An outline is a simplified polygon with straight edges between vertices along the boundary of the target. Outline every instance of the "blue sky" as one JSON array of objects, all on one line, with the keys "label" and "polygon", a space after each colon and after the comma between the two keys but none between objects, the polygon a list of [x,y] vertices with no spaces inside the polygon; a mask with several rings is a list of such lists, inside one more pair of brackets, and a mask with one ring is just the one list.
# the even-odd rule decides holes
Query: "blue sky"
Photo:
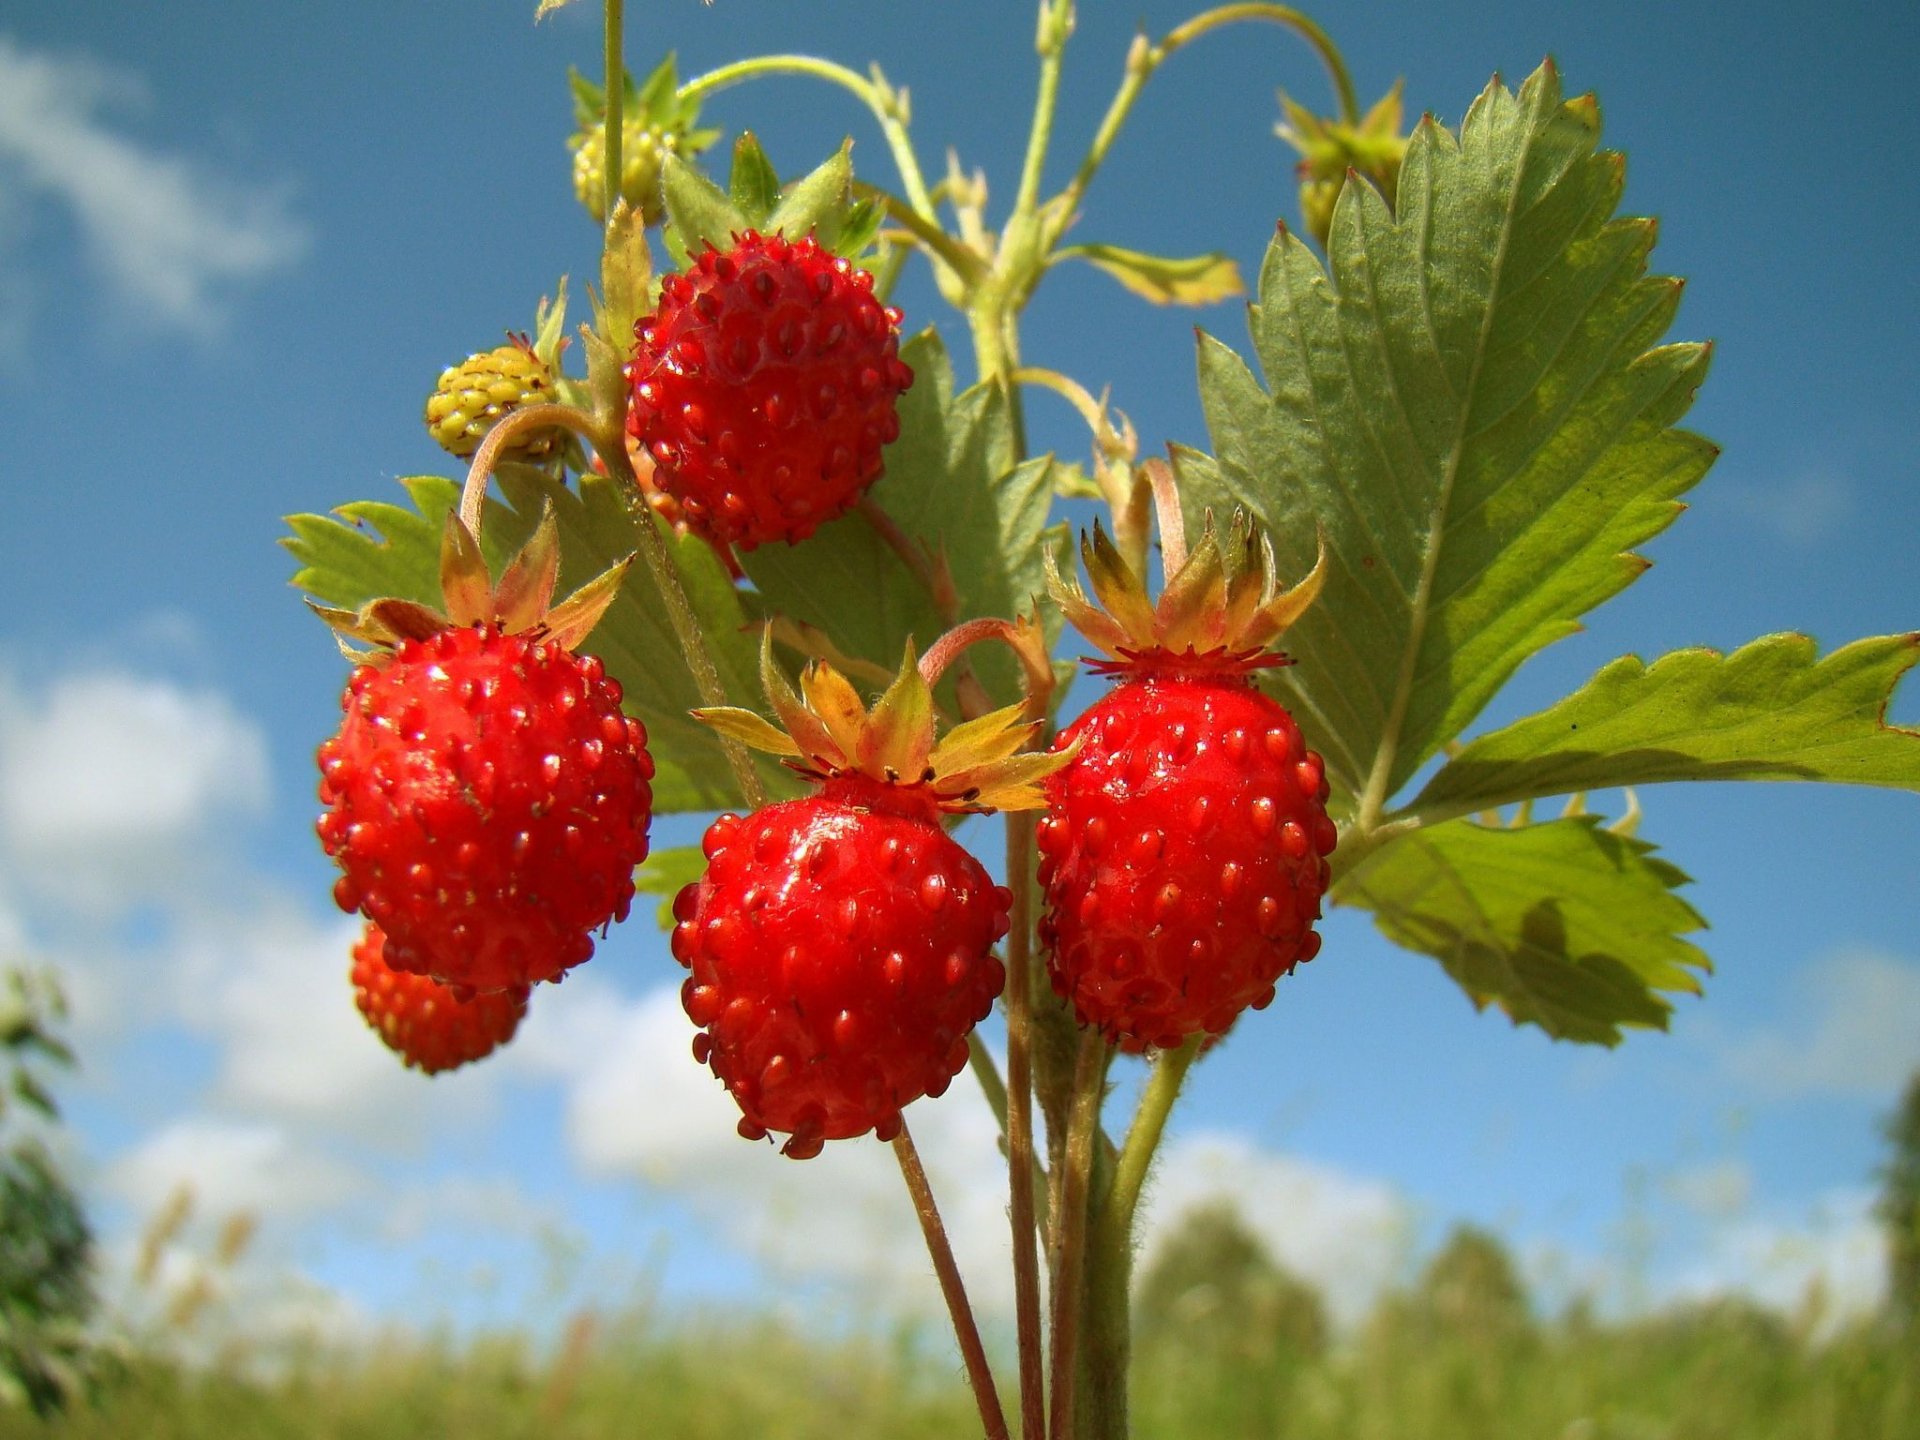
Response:
[{"label": "blue sky", "polygon": [[[396,493],[394,476],[447,470],[419,415],[439,368],[526,325],[560,273],[591,274],[597,235],[569,191],[567,64],[597,68],[598,22],[588,3],[534,28],[530,3],[137,7],[81,0],[0,21],[0,375],[13,399],[0,468],[10,541],[0,596],[0,949],[49,959],[69,978],[85,1072],[66,1087],[78,1164],[115,1251],[183,1176],[197,1180],[203,1215],[259,1207],[266,1225],[244,1300],[264,1306],[299,1279],[311,1313],[507,1320],[646,1283],[685,1300],[812,1293],[937,1304],[885,1153],[859,1147],[796,1167],[732,1138],[685,1046],[661,938],[629,924],[494,1063],[429,1085],[394,1068],[351,1013],[328,868],[312,837],[312,748],[333,723],[343,666],[287,585],[281,515]],[[1391,950],[1356,916],[1333,917],[1324,954],[1196,1073],[1158,1189],[1161,1216],[1216,1190],[1238,1195],[1275,1247],[1356,1307],[1460,1217],[1507,1229],[1545,1282],[1595,1285],[1615,1299],[1735,1285],[1788,1304],[1816,1268],[1854,1300],[1879,1282],[1866,1203],[1881,1117],[1920,1056],[1920,814],[1911,795],[1788,786],[1654,789],[1642,833],[1690,873],[1718,972],[1672,1028],[1605,1053],[1557,1045],[1472,1010],[1429,960]],[[1409,104],[1454,122],[1494,69],[1517,81],[1551,51],[1572,89],[1599,92],[1608,142],[1629,154],[1628,209],[1661,217],[1657,266],[1690,279],[1675,336],[1718,342],[1692,422],[1726,451],[1638,585],[1525,670],[1485,721],[1537,709],[1614,656],[1806,628],[1827,645],[1920,622],[1912,237],[1920,205],[1901,168],[1920,136],[1904,85],[1920,56],[1920,16],[1895,6],[1803,8],[1450,4],[1357,5],[1324,13],[1369,100],[1404,73]],[[1325,105],[1323,76],[1282,32],[1239,29],[1178,55],[1153,82],[1086,207],[1083,236],[1170,254],[1225,248],[1251,273],[1276,217],[1295,213],[1273,89]],[[671,47],[689,74],[753,51],[810,50],[908,85],[924,164],[954,143],[1005,200],[1018,170],[1033,66],[1026,4],[672,2],[633,6],[629,61],[642,71]],[[1244,346],[1239,308],[1153,312],[1071,268],[1050,279],[1029,316],[1026,357],[1112,389],[1147,441],[1206,443],[1191,380],[1193,323]],[[786,78],[717,96],[710,122],[758,132],[783,172],[812,163],[850,133],[862,168],[886,176],[885,147],[849,97]],[[983,1113],[965,1084],[914,1119],[989,1304],[1002,1228]],[[1186,10],[1084,5],[1063,88],[1056,182],[1104,109],[1135,22],[1162,33]],[[1080,455],[1079,425],[1043,397],[1032,406],[1035,445]],[[910,322],[956,331],[919,270],[898,292]],[[1892,719],[1920,725],[1919,693],[1897,696]]]}]

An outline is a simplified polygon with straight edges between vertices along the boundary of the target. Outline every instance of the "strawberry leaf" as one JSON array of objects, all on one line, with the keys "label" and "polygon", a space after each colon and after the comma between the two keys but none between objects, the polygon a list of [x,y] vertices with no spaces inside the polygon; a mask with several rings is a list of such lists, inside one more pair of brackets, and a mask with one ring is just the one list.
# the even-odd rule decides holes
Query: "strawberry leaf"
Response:
[{"label": "strawberry leaf", "polygon": [[[713,810],[743,804],[716,738],[688,713],[699,701],[662,602],[643,566],[633,566],[587,647],[623,685],[626,709],[645,724],[656,769],[654,794],[657,813]],[[458,502],[458,485],[440,477],[416,477],[403,481],[414,506],[362,502],[343,507],[332,517],[301,515],[288,518],[294,534],[283,541],[301,563],[292,583],[325,604],[353,608],[381,595],[437,603],[438,550],[446,516]],[[584,476],[577,494],[535,467],[506,465],[495,472],[505,503],[488,500],[481,547],[496,571],[530,538],[549,501],[559,533],[561,593],[572,591],[631,554],[635,546],[635,517],[608,478]],[[710,548],[701,541],[668,541],[731,701],[751,705],[758,699],[757,652],[736,592]],[[793,777],[769,760],[761,769],[775,795],[793,794]]]},{"label": "strawberry leaf", "polygon": [[1514,94],[1494,82],[1471,107],[1457,137],[1428,119],[1411,139],[1394,214],[1370,185],[1345,186],[1332,219],[1329,276],[1304,242],[1283,233],[1268,250],[1250,328],[1264,383],[1224,344],[1201,337],[1200,387],[1216,455],[1176,454],[1188,521],[1244,503],[1270,530],[1283,577],[1306,574],[1323,530],[1331,562],[1323,596],[1286,637],[1295,664],[1273,682],[1325,755],[1333,784],[1373,813],[1473,718],[1527,657],[1578,628],[1578,617],[1627,586],[1646,566],[1628,550],[1666,528],[1717,452],[1701,438],[1673,428],[1706,372],[1705,346],[1659,344],[1679,303],[1680,283],[1644,273],[1655,230],[1652,221],[1614,218],[1625,172],[1618,156],[1597,150],[1598,113],[1589,101],[1564,102],[1550,62]]},{"label": "strawberry leaf", "polygon": [[635,885],[638,892],[662,897],[655,916],[662,931],[670,932],[674,929],[673,902],[682,888],[702,878],[708,861],[699,845],[654,849],[635,872]]},{"label": "strawberry leaf", "polygon": [[1679,650],[1649,665],[1630,655],[1611,662],[1581,689],[1548,709],[1471,742],[1433,777],[1414,804],[1417,811],[1459,813],[1538,796],[1678,780],[1815,780],[1920,789],[1920,732],[1889,726],[1883,720],[1894,684],[1920,660],[1920,635],[1907,634],[1859,640],[1817,660],[1814,642],[1804,635],[1784,634],[1759,639],[1727,656],[1707,649]]},{"label": "strawberry leaf", "polygon": [[1511,828],[1458,819],[1414,832],[1376,851],[1334,886],[1334,902],[1370,910],[1381,932],[1397,944],[1436,957],[1478,1008],[1496,1004],[1517,1024],[1534,1024],[1558,1039],[1616,1045],[1625,1027],[1666,1029],[1671,1010],[1668,993],[1700,994],[1699,974],[1711,969],[1707,956],[1683,937],[1704,927],[1702,917],[1674,892],[1688,877],[1653,853],[1652,845],[1604,829],[1596,816],[1582,816]]},{"label": "strawberry leaf", "polygon": [[[951,363],[937,335],[928,330],[902,347],[902,358],[915,370],[916,382],[899,400],[900,437],[885,453],[885,473],[868,494],[912,543],[924,547],[935,567],[945,565],[960,616],[1015,616],[1042,590],[1041,543],[1051,495],[1050,458],[1042,457],[1017,465],[1010,418],[1003,393],[986,385],[955,394]],[[800,546],[763,545],[741,558],[764,610],[819,628],[848,654],[893,672],[909,639],[922,653],[946,629],[927,586],[858,512],[828,524]],[[981,646],[968,655],[989,693],[1003,703],[1019,698],[1019,664],[998,646]]]}]

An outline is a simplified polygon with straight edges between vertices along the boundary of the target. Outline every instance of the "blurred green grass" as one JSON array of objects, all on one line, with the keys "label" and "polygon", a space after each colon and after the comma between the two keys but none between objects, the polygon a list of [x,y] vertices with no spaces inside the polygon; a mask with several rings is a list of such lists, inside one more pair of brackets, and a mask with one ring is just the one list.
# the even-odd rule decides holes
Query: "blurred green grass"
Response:
[{"label": "blurred green grass", "polygon": [[[1222,1344],[1223,1326],[1197,1322],[1145,1333],[1136,1354],[1135,1432],[1139,1440],[1770,1440],[1909,1440],[1920,1435],[1920,1344],[1888,1323],[1867,1323],[1818,1339],[1747,1303],[1727,1300],[1623,1324],[1602,1324],[1578,1312],[1549,1324],[1466,1324],[1403,1298],[1386,1301],[1358,1331],[1313,1353],[1262,1339],[1288,1329],[1235,1323],[1236,1341]],[[490,1335],[459,1345],[414,1340],[280,1355],[275,1378],[245,1377],[252,1363],[183,1367],[136,1354],[95,1405],[47,1422],[0,1414],[0,1435],[66,1440],[584,1440],[867,1440],[942,1440],[979,1434],[958,1368],[919,1331],[822,1340],[770,1319],[670,1323],[660,1314],[623,1322],[577,1317],[559,1342],[540,1348],[524,1335]]]}]

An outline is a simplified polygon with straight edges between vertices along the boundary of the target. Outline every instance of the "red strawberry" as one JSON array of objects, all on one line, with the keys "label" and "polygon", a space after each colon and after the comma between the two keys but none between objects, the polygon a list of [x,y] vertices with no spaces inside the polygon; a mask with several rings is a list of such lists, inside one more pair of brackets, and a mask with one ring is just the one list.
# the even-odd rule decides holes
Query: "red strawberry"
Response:
[{"label": "red strawberry", "polygon": [[427,977],[393,970],[384,956],[385,936],[371,923],[352,949],[351,977],[358,1009],[385,1043],[403,1058],[405,1065],[431,1075],[480,1059],[510,1040],[525,1012],[528,993],[525,987],[462,999],[451,988]]},{"label": "red strawberry", "polygon": [[748,549],[773,540],[799,541],[847,510],[882,471],[882,449],[899,435],[896,400],[912,383],[912,370],[897,358],[900,314],[873,297],[871,275],[822,249],[810,237],[794,241],[748,231],[724,253],[709,247],[686,272],[665,277],[657,310],[636,324],[636,345],[626,374],[632,388],[627,427],[656,466],[653,482],[676,502],[689,527],[711,540]]},{"label": "red strawberry", "polygon": [[942,813],[988,807],[1037,808],[1041,801],[1034,779],[1062,762],[1057,756],[1012,754],[1033,730],[1011,709],[957,729],[941,747],[933,746],[931,699],[910,658],[899,679],[869,715],[842,676],[821,664],[802,675],[806,705],[768,667],[770,692],[788,735],[745,711],[698,712],[728,734],[788,756],[820,786],[816,795],[717,820],[706,834],[707,874],[676,897],[672,951],[692,972],[681,993],[688,1015],[701,1029],[693,1053],[725,1083],[744,1113],[739,1132],[750,1140],[785,1131],[783,1153],[795,1159],[816,1155],[825,1141],[873,1132],[883,1140],[899,1133],[901,1108],[922,1095],[940,1095],[968,1059],[967,1034],[988,1013],[1006,978],[990,947],[1007,932],[1011,895],[941,828]]},{"label": "red strawberry", "polygon": [[1157,609],[1148,607],[1142,585],[1100,532],[1084,553],[1100,594],[1134,600],[1115,607],[1135,621],[1130,629],[1051,576],[1069,617],[1115,658],[1101,666],[1120,683],[1063,734],[1061,744],[1080,742],[1076,759],[1046,782],[1050,808],[1038,829],[1039,873],[1048,904],[1040,926],[1055,990],[1072,1003],[1079,1018],[1127,1050],[1177,1047],[1195,1034],[1223,1035],[1244,1009],[1270,1004],[1277,980],[1320,949],[1315,930],[1337,833],[1324,808],[1329,792],[1323,768],[1285,708],[1253,685],[1255,669],[1280,662],[1260,648],[1312,599],[1320,574],[1278,596],[1257,562],[1229,577],[1210,530]]},{"label": "red strawberry", "polygon": [[[461,558],[444,564],[458,625],[406,601],[377,601],[355,617],[327,612],[338,628],[388,646],[355,669],[344,697],[342,729],[320,747],[321,841],[344,871],[334,893],[343,910],[360,910],[386,933],[386,959],[397,970],[431,976],[465,993],[511,990],[558,977],[593,954],[591,931],[626,916],[634,891],[632,870],[646,855],[653,769],[642,725],[621,711],[621,688],[597,658],[571,653],[617,588],[619,567],[549,611],[557,548],[550,519],[494,589],[468,536]],[[474,612],[501,617],[472,623]]]}]

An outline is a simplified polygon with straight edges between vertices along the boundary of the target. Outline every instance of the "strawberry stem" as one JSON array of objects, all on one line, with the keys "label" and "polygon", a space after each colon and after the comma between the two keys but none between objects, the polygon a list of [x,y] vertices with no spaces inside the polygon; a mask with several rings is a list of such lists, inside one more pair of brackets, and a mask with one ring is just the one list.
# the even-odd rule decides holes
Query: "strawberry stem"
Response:
[{"label": "strawberry stem", "polygon": [[1014,812],[1006,817],[1008,877],[1013,896],[1007,945],[1007,982],[1005,1000],[1008,1041],[1008,1103],[1005,1124],[1008,1143],[1010,1199],[1023,1440],[1045,1440],[1045,1411],[1039,1278],[1036,1245],[1036,1158],[1033,1145],[1031,972],[1032,890],[1030,882],[1034,848],[1035,818],[1032,812]]},{"label": "strawberry stem", "polygon": [[616,209],[621,197],[622,181],[625,77],[623,57],[623,18],[624,0],[604,0],[604,39],[606,108],[604,118],[604,212],[609,226],[614,222]]},{"label": "strawberry stem", "polygon": [[486,490],[498,458],[504,449],[529,431],[564,427],[575,432],[599,448],[599,433],[593,416],[574,407],[553,403],[547,403],[513,409],[490,429],[473,457],[463,486],[459,510],[461,520],[476,540],[480,538]]},{"label": "strawberry stem", "polygon": [[1188,556],[1185,524],[1171,467],[1162,458],[1156,457],[1144,463],[1142,469],[1151,486],[1161,541],[1164,577],[1169,580],[1185,566]]},{"label": "strawberry stem", "polygon": [[1090,1184],[1105,1074],[1112,1051],[1098,1032],[1088,1028],[1083,1034],[1073,1079],[1072,1106],[1068,1125],[1061,1194],[1055,1225],[1056,1257],[1052,1298],[1051,1440],[1071,1440],[1074,1435],[1075,1378],[1081,1361],[1078,1338],[1084,1299],[1082,1275],[1088,1240]]},{"label": "strawberry stem", "polygon": [[956,1262],[926,1174],[904,1121],[892,1144],[917,1213],[923,1233],[945,1299],[988,1440],[1011,1440],[990,1368]]}]

